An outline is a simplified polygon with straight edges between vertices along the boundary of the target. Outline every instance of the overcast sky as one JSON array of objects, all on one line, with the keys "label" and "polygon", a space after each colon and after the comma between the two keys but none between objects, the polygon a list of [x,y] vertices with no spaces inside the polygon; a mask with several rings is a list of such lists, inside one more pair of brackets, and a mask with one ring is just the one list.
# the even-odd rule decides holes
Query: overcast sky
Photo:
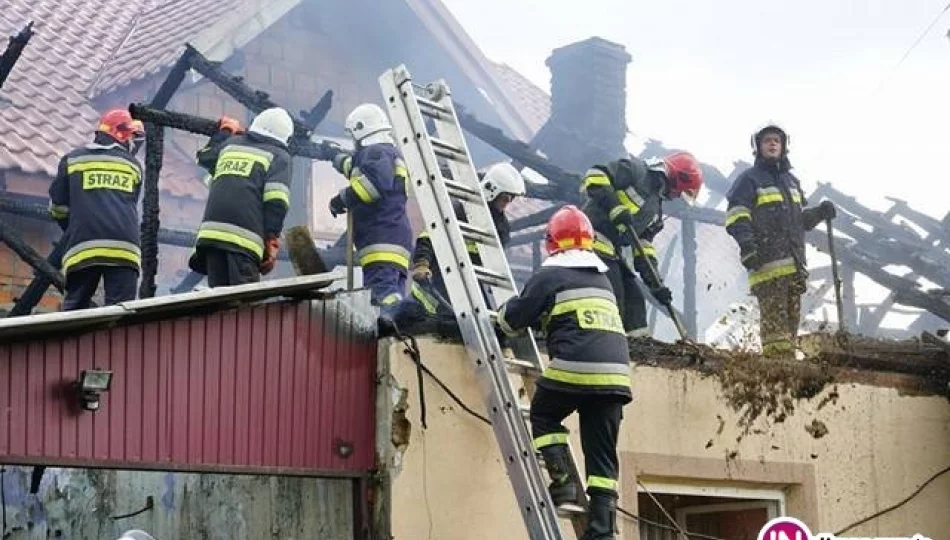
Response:
[{"label": "overcast sky", "polygon": [[807,190],[817,181],[830,182],[875,208],[885,206],[884,195],[902,197],[919,209],[941,219],[950,208],[950,172],[946,165],[950,149],[950,42],[945,36],[950,23],[950,13],[945,13],[935,27],[902,64],[895,69],[902,56],[945,5],[948,0],[799,0],[792,2],[729,0],[586,0],[582,2],[531,0],[442,0],[491,59],[511,65],[541,87],[549,91],[549,73],[544,63],[553,48],[596,35],[623,44],[634,58],[628,69],[628,127],[636,137],[661,139],[669,146],[688,149],[728,173],[734,159],[749,159],[749,133],[771,118],[785,124],[792,138],[792,161]]}]

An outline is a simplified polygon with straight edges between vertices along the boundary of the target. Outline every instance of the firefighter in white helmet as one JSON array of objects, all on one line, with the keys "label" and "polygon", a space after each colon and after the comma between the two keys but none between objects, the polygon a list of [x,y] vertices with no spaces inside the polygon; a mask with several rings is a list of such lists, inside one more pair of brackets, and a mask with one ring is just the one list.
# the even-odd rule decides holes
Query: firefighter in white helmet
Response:
[{"label": "firefighter in white helmet", "polygon": [[291,165],[288,143],[294,131],[293,120],[283,108],[272,108],[263,111],[255,117],[245,134],[237,120],[224,117],[219,122],[219,130],[198,154],[198,162],[210,173],[209,193],[204,216],[198,231],[195,251],[189,262],[190,269],[208,276],[209,287],[236,285],[260,281],[260,274],[267,274],[274,268],[285,217],[290,205]]},{"label": "firefighter in white helmet", "polygon": [[364,286],[370,289],[373,303],[381,307],[381,314],[384,318],[391,317],[392,309],[404,298],[412,246],[412,231],[406,211],[408,196],[408,171],[391,135],[392,127],[384,111],[376,104],[362,104],[355,108],[345,120],[345,130],[355,143],[355,154],[340,153],[333,159],[334,167],[349,180],[349,185],[330,200],[329,209],[334,217],[347,212],[353,212],[353,237],[359,263],[362,268]]},{"label": "firefighter in white helmet", "polygon": [[[428,232],[423,232],[417,239],[413,259],[411,295],[421,309],[415,309],[413,315],[417,316],[437,316],[444,321],[454,326],[455,318],[450,306],[446,304],[449,299],[436,257]],[[510,239],[510,224],[505,212],[509,204],[518,197],[524,196],[526,192],[525,182],[520,172],[507,162],[501,162],[490,166],[480,177],[483,197],[489,208],[495,228],[502,246],[506,247]],[[468,220],[463,204],[457,200],[453,200],[453,206],[457,220],[464,222]],[[476,244],[468,243],[467,248],[473,264],[482,265]]]}]

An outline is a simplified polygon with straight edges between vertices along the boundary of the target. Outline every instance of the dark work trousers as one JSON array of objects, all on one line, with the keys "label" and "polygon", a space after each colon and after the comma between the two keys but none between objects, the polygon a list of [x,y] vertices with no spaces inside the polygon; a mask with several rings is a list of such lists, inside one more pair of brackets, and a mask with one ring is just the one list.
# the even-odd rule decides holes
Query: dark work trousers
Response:
[{"label": "dark work trousers", "polygon": [[568,430],[562,424],[563,420],[574,411],[578,411],[580,422],[580,432],[589,494],[597,492],[616,495],[619,466],[616,448],[624,403],[623,399],[617,396],[567,393],[538,387],[531,403],[530,418],[533,438],[537,441],[541,437],[554,434],[567,434]]},{"label": "dark work trousers", "polygon": [[805,280],[797,275],[777,277],[751,287],[751,291],[758,301],[760,310],[760,333],[763,355],[785,355],[794,353],[800,320],[801,295],[806,288]]},{"label": "dark work trousers", "polygon": [[612,286],[624,327],[626,332],[638,330],[645,333],[647,326],[646,307],[645,300],[636,275],[619,260],[611,258],[598,254],[608,268],[607,276]]},{"label": "dark work trousers", "polygon": [[113,305],[118,303],[135,299],[139,273],[137,269],[121,266],[96,265],[69,272],[66,277],[66,292],[62,307],[63,311],[68,311],[88,308],[101,280],[104,286],[104,305]]},{"label": "dark work trousers", "polygon": [[372,263],[363,266],[362,270],[364,287],[370,289],[372,303],[379,306],[392,306],[400,302],[405,297],[408,274],[408,270],[391,264],[383,263]]},{"label": "dark work trousers", "polygon": [[214,288],[260,282],[260,264],[254,257],[246,253],[210,248],[205,248],[204,253],[207,272],[208,286]]}]

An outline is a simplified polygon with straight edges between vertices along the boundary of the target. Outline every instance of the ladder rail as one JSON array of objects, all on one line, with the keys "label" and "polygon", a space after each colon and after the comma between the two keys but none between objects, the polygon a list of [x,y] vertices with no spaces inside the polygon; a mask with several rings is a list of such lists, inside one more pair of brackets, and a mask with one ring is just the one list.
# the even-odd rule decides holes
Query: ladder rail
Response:
[{"label": "ladder rail", "polygon": [[[507,361],[496,336],[494,321],[497,307],[518,293],[506,256],[482,193],[474,166],[446,84],[441,81],[422,87],[414,84],[406,67],[402,65],[381,74],[379,81],[397,140],[408,166],[410,184],[426,222],[425,226],[436,254],[447,292],[469,356],[474,364],[475,373],[522,517],[532,540],[562,540],[563,536],[526,420],[523,416],[521,395],[533,396],[534,379],[543,369],[539,348],[530,329],[523,344],[528,345],[524,360]],[[466,208],[466,221],[461,221],[454,215],[453,196]],[[477,266],[472,263],[467,244],[473,240],[477,246],[481,264]],[[571,450],[572,476],[583,489],[584,483]],[[580,536],[583,531],[584,517],[572,518],[574,531]],[[488,305],[482,287],[488,287],[496,305]],[[452,179],[445,177],[440,166],[440,158],[447,165]],[[577,501],[586,507],[586,499],[582,494]],[[416,93],[417,87],[426,92],[424,97]]]}]

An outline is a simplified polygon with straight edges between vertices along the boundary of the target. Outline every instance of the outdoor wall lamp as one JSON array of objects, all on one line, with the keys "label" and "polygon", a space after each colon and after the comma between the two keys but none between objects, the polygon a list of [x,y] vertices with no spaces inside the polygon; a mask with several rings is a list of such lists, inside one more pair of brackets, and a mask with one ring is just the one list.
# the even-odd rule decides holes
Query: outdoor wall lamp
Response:
[{"label": "outdoor wall lamp", "polygon": [[90,370],[83,370],[80,375],[79,380],[75,382],[83,409],[91,411],[95,411],[99,409],[100,403],[100,393],[107,392],[110,388],[113,374],[110,370],[92,369]]}]

